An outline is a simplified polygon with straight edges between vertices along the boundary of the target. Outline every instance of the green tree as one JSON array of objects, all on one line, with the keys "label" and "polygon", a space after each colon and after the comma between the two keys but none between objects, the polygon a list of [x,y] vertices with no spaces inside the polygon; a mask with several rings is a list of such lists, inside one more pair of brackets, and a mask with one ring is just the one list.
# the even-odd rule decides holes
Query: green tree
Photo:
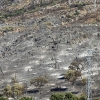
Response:
[{"label": "green tree", "polygon": [[86,95],[81,95],[79,98],[79,100],[87,100]]},{"label": "green tree", "polygon": [[72,82],[72,84],[73,86],[76,80],[81,74],[80,72],[73,70],[68,70],[66,74],[65,75],[65,79],[66,77],[67,81]]},{"label": "green tree", "polygon": [[47,83],[49,81],[45,78],[40,76],[38,77],[37,77],[33,79],[32,78],[30,82],[31,86],[32,84],[36,86],[36,87],[40,87]]},{"label": "green tree", "polygon": [[58,94],[52,94],[50,98],[50,100],[64,100],[64,95],[60,93],[56,93]]},{"label": "green tree", "polygon": [[65,95],[64,100],[79,100],[78,97],[69,92],[68,91]]},{"label": "green tree", "polygon": [[14,97],[16,96],[18,98],[24,91],[24,86],[23,85],[18,83],[14,83],[14,84],[12,87],[13,98]]},{"label": "green tree", "polygon": [[4,89],[4,94],[8,97],[10,97],[12,93],[11,87],[8,83]]},{"label": "green tree", "polygon": [[74,95],[73,100],[79,100],[79,98],[78,97]]},{"label": "green tree", "polygon": [[65,95],[65,96],[64,100],[68,100],[72,98],[73,98],[73,94],[69,92],[68,91]]},{"label": "green tree", "polygon": [[67,79],[67,81],[72,82],[73,88],[74,91],[74,85],[77,79],[77,78],[81,76],[81,73],[79,71],[73,70],[68,70],[66,74],[65,75],[65,79]]}]

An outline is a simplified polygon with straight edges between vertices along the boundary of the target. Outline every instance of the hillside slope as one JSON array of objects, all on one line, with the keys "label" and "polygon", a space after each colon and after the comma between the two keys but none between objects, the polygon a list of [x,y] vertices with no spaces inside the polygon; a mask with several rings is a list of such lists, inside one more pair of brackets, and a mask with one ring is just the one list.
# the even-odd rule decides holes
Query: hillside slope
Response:
[{"label": "hillside slope", "polygon": [[[89,47],[89,43],[93,50],[93,55],[91,59],[92,63],[92,76],[94,84],[93,83],[92,89],[94,93],[95,98],[100,92],[100,67],[99,69],[100,63],[100,29],[99,20],[100,16],[99,7],[98,5],[98,12],[92,11],[90,14],[88,11],[88,7],[91,7],[91,4],[86,5],[88,4],[82,5],[82,3],[80,8],[79,5],[81,4],[74,4],[70,6],[68,4],[67,5],[65,0],[56,0],[56,2],[54,3],[48,3],[45,5],[41,5],[43,6],[36,5],[36,7],[31,6],[31,1],[27,2],[25,2],[25,6],[21,4],[21,1],[17,3],[14,10],[11,9],[15,6],[11,6],[15,4],[16,3],[6,6],[10,9],[13,10],[9,13],[6,8],[1,8],[1,12],[4,12],[0,15],[1,22],[0,27],[0,63],[1,67],[0,78],[0,89],[8,83],[11,84],[11,77],[14,77],[16,72],[16,76],[19,82],[27,83],[27,86],[29,89],[30,85],[30,80],[38,76],[47,76],[47,77],[49,81],[48,85],[41,87],[42,93],[38,92],[40,93],[35,94],[36,100],[44,100],[50,98],[50,94],[52,94],[53,93],[49,90],[51,89],[58,86],[64,86],[68,88],[68,91],[72,92],[73,90],[72,85],[67,82],[64,81],[66,80],[61,79],[68,69],[68,68],[73,61],[78,61],[85,67],[82,71],[82,77],[86,77],[87,73],[87,61],[86,59],[87,55],[87,51]],[[81,91],[81,90],[79,86],[75,84],[75,91],[77,91],[79,95]],[[83,86],[83,92],[86,92],[86,87]],[[28,96],[33,94],[27,94]],[[4,10],[2,11],[2,9],[6,9]]]}]

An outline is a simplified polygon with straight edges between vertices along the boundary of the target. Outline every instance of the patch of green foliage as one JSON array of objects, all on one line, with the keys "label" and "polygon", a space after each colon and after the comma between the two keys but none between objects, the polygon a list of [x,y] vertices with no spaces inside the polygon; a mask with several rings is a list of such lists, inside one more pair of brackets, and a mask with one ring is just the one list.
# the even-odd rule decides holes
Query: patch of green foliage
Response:
[{"label": "patch of green foliage", "polygon": [[83,95],[77,96],[69,92],[65,93],[56,93],[51,95],[50,100],[87,100],[85,95]]},{"label": "patch of green foliage", "polygon": [[50,98],[50,100],[64,100],[64,95],[60,93],[55,93],[57,94],[52,94]]},{"label": "patch of green foliage", "polygon": [[7,98],[1,97],[0,96],[0,100],[9,100]]},{"label": "patch of green foliage", "polygon": [[31,97],[21,97],[23,98],[19,99],[20,100],[35,100]]}]

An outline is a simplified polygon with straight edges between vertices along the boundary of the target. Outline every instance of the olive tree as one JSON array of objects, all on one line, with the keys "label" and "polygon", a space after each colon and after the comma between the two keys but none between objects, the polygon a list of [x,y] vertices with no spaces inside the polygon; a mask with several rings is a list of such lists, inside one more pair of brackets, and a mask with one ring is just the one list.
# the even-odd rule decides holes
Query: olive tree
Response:
[{"label": "olive tree", "polygon": [[50,100],[64,100],[64,95],[60,93],[56,93],[58,94],[52,94],[50,98]]},{"label": "olive tree", "polygon": [[4,93],[7,97],[7,98],[11,96],[12,92],[11,85],[9,84],[7,84],[4,89]]},{"label": "olive tree", "polygon": [[79,100],[87,100],[87,99],[86,95],[82,94],[79,98]]},{"label": "olive tree", "polygon": [[15,99],[15,95],[17,98],[24,92],[24,86],[23,85],[18,83],[14,83],[12,87],[12,94]]},{"label": "olive tree", "polygon": [[49,82],[48,81],[46,78],[40,76],[35,78],[30,80],[30,84],[32,85],[32,84],[36,86],[36,87],[40,87]]},{"label": "olive tree", "polygon": [[78,97],[69,92],[68,91],[65,95],[64,100],[79,100]]},{"label": "olive tree", "polygon": [[69,69],[65,75],[65,79],[67,79],[67,81],[72,82],[73,88],[74,90],[74,85],[77,78],[81,76],[81,73],[75,70],[71,70]]}]

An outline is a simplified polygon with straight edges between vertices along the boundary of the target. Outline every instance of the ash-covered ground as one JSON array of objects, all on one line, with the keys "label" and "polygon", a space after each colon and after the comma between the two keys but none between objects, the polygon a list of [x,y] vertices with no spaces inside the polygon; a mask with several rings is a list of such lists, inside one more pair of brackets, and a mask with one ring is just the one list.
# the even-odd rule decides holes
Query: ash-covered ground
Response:
[{"label": "ash-covered ground", "polygon": [[[15,31],[11,31],[9,32],[3,31],[3,35],[0,38],[0,65],[1,69],[0,74],[0,88],[6,84],[11,82],[11,77],[15,75],[16,72],[17,79],[21,82],[27,83],[28,88],[29,88],[30,82],[31,79],[37,76],[44,76],[46,75],[49,81],[48,85],[41,87],[41,93],[42,91],[41,95],[40,92],[36,94],[29,94],[32,96],[35,96],[36,100],[47,100],[52,92],[50,92],[50,89],[54,87],[61,86],[65,87],[64,86],[68,88],[67,91],[73,91],[72,85],[64,80],[58,79],[61,78],[65,74],[69,66],[73,60],[77,59],[84,65],[84,69],[82,72],[83,76],[87,76],[87,62],[86,58],[88,55],[87,51],[90,45],[93,51],[93,55],[91,58],[92,67],[93,87],[99,89],[100,69],[100,25],[93,24],[91,25],[82,24],[74,23],[68,26],[63,26],[61,23],[62,19],[61,19],[56,16],[49,16],[51,15],[40,18],[36,18],[28,19],[24,21],[18,23],[0,24],[0,28],[9,27],[13,27]],[[80,87],[76,85],[74,90],[79,92],[80,94],[81,90]],[[85,88],[84,86],[84,92],[85,90],[86,86]]]}]

